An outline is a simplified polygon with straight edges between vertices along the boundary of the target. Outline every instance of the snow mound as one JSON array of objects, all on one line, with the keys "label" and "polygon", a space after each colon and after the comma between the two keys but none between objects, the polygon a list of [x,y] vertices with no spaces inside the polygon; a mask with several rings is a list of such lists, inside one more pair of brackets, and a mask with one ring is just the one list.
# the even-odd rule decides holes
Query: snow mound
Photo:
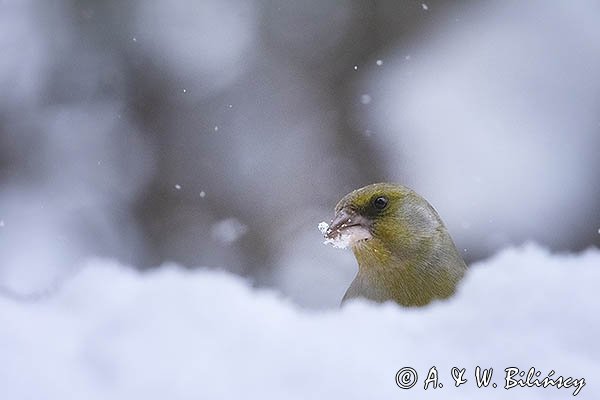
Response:
[{"label": "snow mound", "polygon": [[[576,255],[553,255],[533,245],[505,251],[490,260],[473,266],[455,298],[420,309],[404,309],[392,304],[377,305],[362,301],[350,302],[344,309],[315,312],[298,308],[272,291],[251,289],[242,279],[222,272],[206,270],[191,271],[171,265],[145,274],[105,261],[90,262],[55,294],[41,301],[26,303],[0,296],[0,385],[3,399],[223,399],[227,398],[274,399],[324,399],[405,398],[563,399],[572,397],[575,388],[504,388],[504,368],[513,367],[541,371],[540,380],[554,370],[556,375],[586,380],[578,398],[599,398],[600,352],[597,284],[600,280],[600,252],[596,249]],[[409,366],[418,372],[418,383],[412,389],[399,389],[395,379],[396,371]],[[474,367],[494,368],[493,380],[499,387],[476,388]],[[444,387],[423,389],[423,382],[431,366],[435,366]],[[449,372],[452,367],[466,368],[466,384],[456,388]]]}]

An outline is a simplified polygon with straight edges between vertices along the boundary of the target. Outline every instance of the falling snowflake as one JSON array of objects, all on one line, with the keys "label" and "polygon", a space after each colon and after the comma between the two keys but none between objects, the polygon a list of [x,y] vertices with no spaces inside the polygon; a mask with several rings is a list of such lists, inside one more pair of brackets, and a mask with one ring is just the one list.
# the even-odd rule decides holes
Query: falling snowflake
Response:
[{"label": "falling snowflake", "polygon": [[230,244],[236,241],[241,237],[247,233],[248,227],[235,218],[228,218],[215,223],[211,228],[211,237],[216,240],[222,243],[226,244]]}]

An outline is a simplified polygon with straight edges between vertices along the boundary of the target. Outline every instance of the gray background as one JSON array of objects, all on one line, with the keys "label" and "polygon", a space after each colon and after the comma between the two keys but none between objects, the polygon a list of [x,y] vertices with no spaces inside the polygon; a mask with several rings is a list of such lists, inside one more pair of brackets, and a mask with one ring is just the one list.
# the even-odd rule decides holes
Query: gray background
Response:
[{"label": "gray background", "polygon": [[593,1],[558,2],[326,1],[74,1],[4,0],[0,4],[0,286],[6,292],[25,296],[47,290],[75,272],[84,259],[110,256],[137,268],[153,268],[172,261],[187,267],[222,268],[248,277],[256,286],[273,286],[305,307],[335,306],[356,270],[351,253],[323,246],[316,224],[330,219],[336,201],[352,189],[377,181],[393,181],[412,186],[437,208],[469,263],[505,247],[533,240],[555,251],[576,251],[600,244],[600,79],[600,5]]}]

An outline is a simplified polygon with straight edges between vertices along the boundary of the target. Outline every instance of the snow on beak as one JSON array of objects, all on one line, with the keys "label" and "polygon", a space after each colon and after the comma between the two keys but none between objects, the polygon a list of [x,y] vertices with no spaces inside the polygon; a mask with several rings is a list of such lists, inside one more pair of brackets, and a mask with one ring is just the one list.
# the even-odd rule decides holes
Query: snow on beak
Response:
[{"label": "snow on beak", "polygon": [[323,223],[319,224],[320,229],[324,235],[326,244],[331,244],[335,247],[342,248],[346,248],[352,246],[361,241],[370,239],[371,237],[368,220],[353,211],[346,208],[341,208],[336,214],[329,224]]}]

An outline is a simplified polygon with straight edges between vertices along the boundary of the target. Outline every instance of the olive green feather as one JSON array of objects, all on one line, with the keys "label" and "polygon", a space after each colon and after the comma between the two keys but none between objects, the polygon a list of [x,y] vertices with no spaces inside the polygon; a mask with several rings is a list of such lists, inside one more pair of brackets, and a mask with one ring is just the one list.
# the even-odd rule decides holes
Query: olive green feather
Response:
[{"label": "olive green feather", "polygon": [[467,268],[446,228],[435,209],[424,199],[412,190],[398,184],[378,183],[354,191],[345,196],[336,206],[336,215],[326,237],[333,238],[351,227],[365,233],[351,247],[358,263],[358,273],[348,289],[342,301],[358,297],[362,297],[379,302],[392,300],[404,306],[423,306],[435,299],[447,298],[454,293]]}]

